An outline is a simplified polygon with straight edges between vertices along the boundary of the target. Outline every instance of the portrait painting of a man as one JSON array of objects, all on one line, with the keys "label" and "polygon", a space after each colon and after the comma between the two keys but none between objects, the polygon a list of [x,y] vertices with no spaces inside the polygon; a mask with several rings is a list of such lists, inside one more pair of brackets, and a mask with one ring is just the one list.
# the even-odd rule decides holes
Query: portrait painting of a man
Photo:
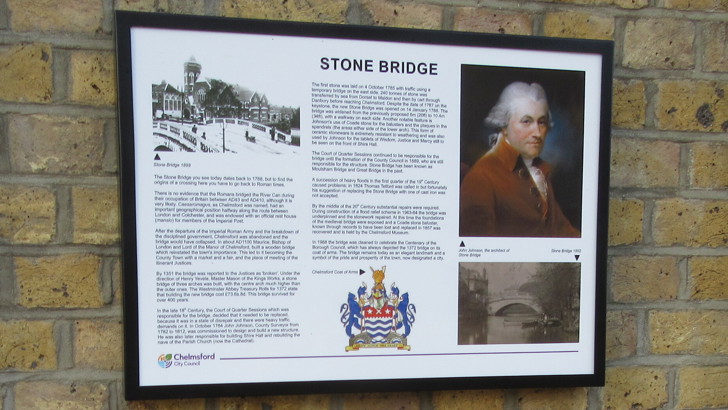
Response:
[{"label": "portrait painting of a man", "polygon": [[[499,88],[499,95],[485,115],[484,125],[489,131],[486,153],[467,164],[465,159],[461,165],[464,169],[460,190],[460,237],[581,237],[578,227],[563,211],[558,193],[554,186],[554,165],[543,158],[545,148],[554,128],[554,118],[545,87],[537,82],[516,80],[519,76],[511,75],[494,82],[493,86]],[[581,179],[572,179],[572,187],[566,189],[573,198],[581,188]],[[562,164],[569,161],[569,156],[552,155]],[[577,219],[580,215],[576,212],[571,212],[571,219]],[[550,85],[555,81],[547,78]],[[569,181],[560,181],[566,186]]]}]

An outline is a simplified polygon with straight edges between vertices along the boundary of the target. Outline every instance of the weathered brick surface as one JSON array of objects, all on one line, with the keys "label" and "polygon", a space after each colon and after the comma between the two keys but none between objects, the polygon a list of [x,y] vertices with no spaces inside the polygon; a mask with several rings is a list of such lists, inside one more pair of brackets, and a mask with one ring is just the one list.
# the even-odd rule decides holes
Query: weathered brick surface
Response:
[{"label": "weathered brick surface", "polygon": [[116,92],[115,61],[114,53],[103,51],[76,51],[71,54],[70,63],[70,97],[72,101],[82,104],[91,105],[112,106],[117,100]]},{"label": "weathered brick surface", "polygon": [[5,80],[0,82],[0,100],[24,102],[47,103],[51,102],[53,93],[52,52],[49,44],[21,44],[19,45],[0,47],[0,77]]},{"label": "weathered brick surface", "polygon": [[119,238],[119,201],[117,187],[74,187],[72,191],[73,213],[74,217],[73,232],[73,241],[77,243],[110,244],[117,242]]},{"label": "weathered brick surface", "polygon": [[728,160],[728,143],[715,143],[701,142],[690,145],[690,162],[688,171],[691,186],[698,188],[728,188]]},{"label": "weathered brick surface", "polygon": [[545,18],[544,27],[544,35],[551,37],[561,37],[611,40],[614,33],[614,19],[611,17],[599,16],[592,13],[587,13],[568,11],[569,12],[548,13]]},{"label": "weathered brick surface", "polygon": [[610,185],[614,187],[638,187],[645,188],[668,187],[675,187],[679,182],[680,156],[680,144],[672,142],[623,138],[613,138],[612,141]]},{"label": "weathered brick surface", "polygon": [[645,124],[647,100],[645,94],[645,81],[635,80],[626,81],[622,80],[615,80],[613,83],[613,105],[612,110],[614,127],[632,129],[639,129],[644,128]]},{"label": "weathered brick surface", "polygon": [[635,314],[629,311],[611,311],[607,313],[606,336],[606,356],[607,360],[629,357],[636,355],[637,343],[637,326]]},{"label": "weathered brick surface", "polygon": [[[127,408],[130,410],[206,410],[205,399],[179,399],[177,400],[159,400],[141,401],[127,402]],[[228,408],[238,410],[258,409],[262,407],[248,407],[244,404],[236,407],[227,407]],[[226,407],[220,407],[220,410],[224,410]],[[228,399],[222,399],[223,402]]]},{"label": "weathered brick surface", "polygon": [[716,132],[728,132],[728,83],[721,82],[679,80],[677,81],[659,81],[658,86],[657,100],[655,109],[657,124],[660,129],[670,130]]},{"label": "weathered brick surface", "polygon": [[728,300],[728,256],[707,257],[697,256],[690,259],[688,264],[690,276],[691,290],[691,298],[698,300]]},{"label": "weathered brick surface", "polygon": [[82,33],[88,35],[93,35],[101,31],[101,26],[103,18],[103,0],[6,0],[10,11],[10,24],[13,31],[27,32],[28,31],[61,32]]},{"label": "weathered brick surface", "polygon": [[361,3],[371,16],[373,25],[383,26],[430,29],[437,29],[441,27],[442,17],[442,7],[434,5],[422,4],[411,2],[396,2],[389,0],[362,0]]},{"label": "weathered brick surface", "polygon": [[199,14],[197,15],[205,14],[205,0],[169,0],[169,11],[173,13],[188,14]]},{"label": "weathered brick surface", "polygon": [[728,407],[728,376],[728,366],[697,367],[691,366],[680,369],[678,374],[679,386],[678,398],[679,396],[678,408],[724,408]]},{"label": "weathered brick surface", "polygon": [[524,35],[532,34],[533,30],[533,23],[530,15],[523,13],[517,13],[491,9],[470,7],[457,8],[454,18],[454,29],[462,31]]},{"label": "weathered brick surface", "polygon": [[56,231],[56,195],[46,188],[29,186],[9,185],[0,185],[0,241],[13,243],[36,244],[48,243],[54,239]]},{"label": "weathered brick surface", "polygon": [[728,23],[724,22],[711,22],[705,24],[704,35],[706,39],[704,59],[703,63],[705,69],[709,71],[728,72],[728,48],[724,45],[728,44]]},{"label": "weathered brick surface", "polygon": [[625,31],[623,65],[630,68],[677,69],[685,69],[692,68],[695,62],[694,47],[695,28],[692,22],[674,19],[640,19],[636,21],[628,21]]},{"label": "weathered brick surface", "polygon": [[663,7],[671,9],[703,11],[728,11],[728,3],[724,0],[661,0],[657,2]]},{"label": "weathered brick surface", "polygon": [[266,396],[238,398],[226,398],[219,400],[219,410],[229,410],[260,409],[268,408],[275,409],[289,409],[312,410],[325,409],[329,408],[330,396],[326,395],[295,395],[291,396]]},{"label": "weathered brick surface", "polygon": [[60,410],[98,410],[108,408],[109,392],[107,387],[100,383],[85,383],[50,381],[26,381],[15,384],[15,409]]},{"label": "weathered brick surface", "polygon": [[124,302],[122,298],[123,294],[123,275],[121,262],[117,259],[113,266],[112,275],[113,280],[112,280],[115,285],[113,291],[113,296],[114,304],[118,305]]},{"label": "weathered brick surface", "polygon": [[97,256],[76,254],[69,255],[38,257],[15,257],[15,267],[19,291],[19,305],[29,308],[41,307],[56,308],[94,308],[102,306],[99,274],[100,260]]},{"label": "weathered brick surface", "polygon": [[[0,386],[0,409],[42,408],[219,409],[351,409],[392,407],[405,409],[602,408],[727,408],[726,369],[726,260],[726,142],[722,137],[728,130],[727,83],[723,77],[728,71],[728,24],[722,17],[728,4],[723,0],[547,0],[521,3],[511,0],[497,2],[426,0],[0,0],[0,28],[5,33],[0,48],[0,143],[0,170],[4,183],[0,184],[0,314],[0,370],[8,376]],[[118,198],[107,177],[116,171],[111,119],[116,101],[112,28],[114,9],[206,14],[285,20],[362,24],[516,34],[615,39],[617,75],[613,93],[614,148],[609,223],[609,244],[617,247],[610,257],[606,347],[609,366],[606,388],[440,391],[418,393],[282,396],[124,402],[119,339],[120,267],[118,261]],[[721,366],[694,366],[715,362]],[[665,367],[645,366],[657,362]]]},{"label": "weathered brick surface", "polygon": [[518,400],[520,410],[536,410],[551,409],[574,410],[582,410],[587,409],[587,390],[584,388],[564,388],[560,389],[531,389],[519,391]]},{"label": "weathered brick surface", "polygon": [[223,16],[278,20],[311,21],[327,23],[344,23],[348,4],[347,0],[294,0],[284,1],[252,0],[221,0],[221,11]]},{"label": "weathered brick surface", "polygon": [[551,0],[552,2],[559,3],[571,4],[588,5],[599,5],[606,6],[613,5],[617,6],[621,8],[630,9],[638,9],[647,7],[649,4],[649,0]]},{"label": "weathered brick surface", "polygon": [[605,386],[603,392],[604,407],[609,410],[634,409],[642,408],[647,409],[658,408],[668,403],[667,384],[667,371],[661,368],[639,367],[619,367],[607,369]]},{"label": "weathered brick surface", "polygon": [[57,367],[57,357],[53,333],[53,323],[49,321],[0,321],[0,370],[11,369],[25,371],[52,370]]},{"label": "weathered brick surface", "polygon": [[10,148],[10,158],[12,170],[19,173],[71,174],[92,174],[97,173],[101,170],[104,151],[103,139],[104,121],[99,119],[85,118],[59,117],[42,115],[11,115],[8,121],[8,136]]},{"label": "weathered brick surface", "polygon": [[618,302],[635,302],[672,300],[677,298],[680,282],[677,258],[672,256],[614,256],[611,262],[611,290],[614,300]]},{"label": "weathered brick surface", "polygon": [[503,409],[505,401],[504,392],[501,390],[454,390],[452,391],[434,391],[432,394],[433,410],[468,410],[477,408],[492,409]]},{"label": "weathered brick surface", "polygon": [[655,215],[653,225],[653,236],[655,243],[659,246],[668,246],[677,245],[695,247],[699,246],[716,247],[725,247],[728,243],[728,201],[697,200],[676,198],[655,201]]},{"label": "weathered brick surface", "polygon": [[608,242],[610,246],[635,244],[641,242],[643,238],[643,224],[644,202],[637,199],[622,199],[610,198],[608,229]]},{"label": "weathered brick surface", "polygon": [[89,368],[109,370],[121,370],[123,363],[122,341],[119,337],[122,333],[122,326],[121,321],[117,320],[111,321],[101,321],[81,320],[75,322],[75,336],[74,363],[78,366],[85,368]]},{"label": "weathered brick surface", "polygon": [[650,311],[649,316],[649,326],[651,351],[656,354],[673,354],[724,355],[728,354],[728,316],[724,311],[710,310],[687,310],[683,311]]},{"label": "weathered brick surface", "polygon": [[348,410],[364,410],[376,408],[380,408],[383,403],[387,403],[387,407],[403,410],[420,410],[420,399],[418,394],[407,392],[396,392],[394,393],[375,393],[353,394],[343,395],[343,406]]},{"label": "weathered brick surface", "polygon": [[169,0],[115,0],[115,9],[129,11],[152,12],[171,12],[169,5]]}]

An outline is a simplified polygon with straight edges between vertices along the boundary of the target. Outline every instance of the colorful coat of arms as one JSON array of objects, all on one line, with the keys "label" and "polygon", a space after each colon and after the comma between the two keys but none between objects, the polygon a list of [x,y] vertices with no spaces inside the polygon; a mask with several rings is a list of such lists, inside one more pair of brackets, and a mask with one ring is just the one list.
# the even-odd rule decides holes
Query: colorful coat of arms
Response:
[{"label": "colorful coat of arms", "polygon": [[349,344],[346,348],[347,351],[356,350],[363,348],[395,348],[403,350],[410,350],[407,339],[415,319],[416,307],[410,303],[408,291],[402,294],[393,282],[388,295],[384,282],[386,266],[383,266],[381,270],[372,269],[374,282],[371,292],[367,293],[367,285],[363,282],[356,294],[349,292],[347,303],[341,304],[340,313],[342,313],[341,320],[349,337]]}]

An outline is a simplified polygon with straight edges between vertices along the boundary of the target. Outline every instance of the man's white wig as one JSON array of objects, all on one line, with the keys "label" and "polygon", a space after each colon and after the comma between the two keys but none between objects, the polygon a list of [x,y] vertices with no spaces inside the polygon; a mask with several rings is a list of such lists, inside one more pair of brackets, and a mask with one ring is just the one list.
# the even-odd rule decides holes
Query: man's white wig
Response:
[{"label": "man's white wig", "polygon": [[[485,120],[486,125],[493,127],[499,130],[507,126],[514,108],[513,105],[514,101],[520,98],[529,98],[535,101],[544,101],[548,107],[548,102],[545,91],[541,85],[537,83],[513,82],[506,86],[500,95],[497,103],[490,111]],[[550,111],[549,113],[549,123],[550,121]]]}]

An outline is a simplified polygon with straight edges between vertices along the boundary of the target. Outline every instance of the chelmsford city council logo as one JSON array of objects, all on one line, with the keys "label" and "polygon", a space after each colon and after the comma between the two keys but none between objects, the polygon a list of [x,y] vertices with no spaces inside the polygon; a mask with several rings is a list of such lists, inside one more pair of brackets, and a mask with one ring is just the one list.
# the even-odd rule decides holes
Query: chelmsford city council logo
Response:
[{"label": "chelmsford city council logo", "polygon": [[172,359],[172,354],[162,354],[158,357],[157,362],[158,360],[158,365],[162,368],[167,368],[171,367],[173,362]]},{"label": "chelmsford city council logo", "polygon": [[215,353],[208,354],[202,353],[197,354],[195,353],[175,353],[173,354],[163,354],[157,357],[157,362],[159,366],[166,369],[172,366],[177,367],[201,366],[204,361],[213,361],[217,358]]},{"label": "chelmsford city council logo", "polygon": [[361,348],[396,348],[402,350],[411,350],[406,339],[415,320],[416,306],[410,303],[408,291],[402,294],[393,282],[388,295],[384,282],[386,267],[384,265],[380,271],[372,268],[374,283],[370,293],[367,293],[367,285],[363,282],[356,294],[349,292],[347,303],[342,304],[340,310],[342,323],[349,338],[349,343],[345,351],[359,350]]}]

